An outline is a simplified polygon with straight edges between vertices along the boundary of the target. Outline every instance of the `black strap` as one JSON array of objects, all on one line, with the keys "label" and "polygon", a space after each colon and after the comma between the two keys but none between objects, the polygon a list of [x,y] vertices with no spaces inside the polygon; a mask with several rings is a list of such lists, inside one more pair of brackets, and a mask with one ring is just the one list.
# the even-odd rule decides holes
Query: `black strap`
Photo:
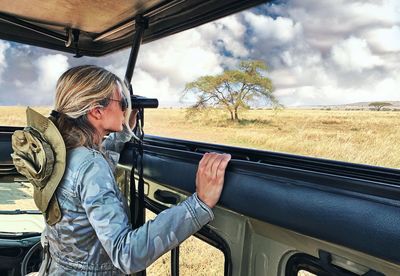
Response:
[{"label": "black strap", "polygon": [[[133,228],[137,228],[143,225],[145,221],[145,213],[144,194],[144,190],[143,167],[143,143],[144,133],[143,129],[144,121],[144,108],[140,108],[137,117],[137,121],[136,136],[140,139],[136,141],[136,154],[137,158],[136,161],[136,165],[138,177],[138,199],[137,203],[133,205],[136,207],[136,211],[135,220],[131,222],[133,223]],[[135,196],[132,198],[136,198]]]},{"label": "black strap", "polygon": [[61,114],[61,113],[55,110],[51,110],[50,116],[54,117],[55,119],[59,119],[59,118]]},{"label": "black strap", "polygon": [[[142,107],[138,112],[136,125],[135,134],[139,139],[135,139],[133,152],[133,164],[136,164],[136,168],[138,176],[138,195],[136,198],[135,172],[135,166],[132,166],[130,177],[130,206],[131,222],[134,229],[135,229],[143,225],[145,221],[145,213],[144,190],[143,167],[143,140],[144,134],[143,130],[144,122],[144,111]],[[146,276],[146,270],[144,270],[133,274],[139,276]]]},{"label": "black strap", "polygon": [[[136,197],[136,193],[135,174],[135,167],[136,166],[132,165],[132,168],[130,174],[130,203],[129,207],[130,211],[130,216],[131,224],[134,225],[137,216],[136,213],[138,209],[136,205],[137,205]],[[134,148],[132,151],[133,159],[133,163],[134,164],[138,162],[136,160],[137,154],[136,156],[137,152]]]}]

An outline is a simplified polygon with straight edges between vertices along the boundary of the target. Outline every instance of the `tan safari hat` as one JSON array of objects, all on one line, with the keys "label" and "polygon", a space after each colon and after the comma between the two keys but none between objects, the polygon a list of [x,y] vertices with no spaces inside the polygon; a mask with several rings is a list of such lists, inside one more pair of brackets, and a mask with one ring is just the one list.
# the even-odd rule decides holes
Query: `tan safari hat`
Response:
[{"label": "tan safari hat", "polygon": [[66,150],[64,141],[59,131],[53,122],[52,117],[48,118],[28,107],[26,111],[27,117],[27,126],[22,130],[15,131],[12,137],[12,145],[14,152],[12,156],[14,164],[18,172],[24,175],[30,181],[34,188],[34,201],[39,210],[45,215],[46,221],[49,225],[53,225],[61,219],[61,213],[55,193],[56,189],[64,174],[66,162]]}]

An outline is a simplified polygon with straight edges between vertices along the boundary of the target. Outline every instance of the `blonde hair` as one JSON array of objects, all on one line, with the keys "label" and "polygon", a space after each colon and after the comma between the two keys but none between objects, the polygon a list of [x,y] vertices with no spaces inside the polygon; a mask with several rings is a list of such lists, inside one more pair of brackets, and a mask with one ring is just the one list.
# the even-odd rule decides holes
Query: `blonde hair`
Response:
[{"label": "blonde hair", "polygon": [[[99,149],[99,145],[95,143],[96,129],[88,122],[87,113],[92,109],[98,107],[106,107],[109,103],[108,99],[112,98],[115,89],[119,90],[122,97],[130,98],[129,92],[121,81],[117,76],[103,68],[92,65],[85,65],[72,68],[62,74],[57,83],[56,90],[55,105],[54,110],[61,113],[56,122],[66,145],[67,149],[83,146]],[[125,123],[128,127],[128,122],[131,110],[131,103],[128,99],[129,106],[126,112],[126,118]]]}]

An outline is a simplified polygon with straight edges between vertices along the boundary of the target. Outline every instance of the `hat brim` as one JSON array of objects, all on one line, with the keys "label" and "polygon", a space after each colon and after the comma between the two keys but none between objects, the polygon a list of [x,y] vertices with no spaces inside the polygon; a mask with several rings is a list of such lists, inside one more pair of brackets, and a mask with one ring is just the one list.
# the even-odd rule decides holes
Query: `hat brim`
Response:
[{"label": "hat brim", "polygon": [[58,129],[52,121],[48,118],[42,115],[29,107],[28,107],[26,112],[27,116],[27,124],[35,129],[41,133],[46,141],[50,144],[52,148],[54,153],[55,159],[52,172],[44,188],[41,189],[41,190],[34,187],[34,199],[35,203],[39,210],[43,212],[43,213],[47,210],[52,197],[65,172],[66,161],[66,149],[64,141]]}]

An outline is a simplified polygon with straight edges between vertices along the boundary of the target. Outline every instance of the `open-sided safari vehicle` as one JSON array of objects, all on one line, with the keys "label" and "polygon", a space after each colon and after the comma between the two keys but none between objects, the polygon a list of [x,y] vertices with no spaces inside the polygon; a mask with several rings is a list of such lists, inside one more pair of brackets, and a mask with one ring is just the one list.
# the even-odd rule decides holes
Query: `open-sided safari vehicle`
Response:
[{"label": "open-sided safari vehicle", "polygon": [[[138,154],[140,145],[128,142],[121,156],[117,177],[120,187],[128,198],[135,193],[136,203],[132,205],[136,217],[140,217],[145,208],[155,213],[180,202],[189,194],[194,192],[194,180],[198,162],[204,152],[212,151],[230,153],[233,157],[226,174],[226,184],[219,204],[215,209],[215,220],[201,230],[196,236],[208,246],[216,248],[219,262],[210,262],[209,256],[204,256],[203,251],[195,252],[209,266],[220,266],[215,269],[224,275],[299,275],[305,271],[318,275],[400,275],[400,171],[391,169],[270,152],[152,136],[144,136],[143,147],[143,159]],[[127,64],[126,81],[130,82],[141,43],[147,43],[266,2],[255,0],[210,0],[92,1],[0,1],[0,38],[74,54],[78,56],[101,56],[132,46],[131,56]],[[44,220],[38,212],[19,210],[0,210],[0,275],[16,275],[38,270],[41,260],[39,239]],[[17,173],[11,161],[11,135],[18,127],[0,127],[0,183],[10,188],[25,185],[23,177]],[[178,275],[187,253],[178,247],[171,252],[170,263],[165,264],[172,275]],[[144,184],[130,190],[132,167],[141,167],[142,160]],[[192,271],[191,275],[199,275],[200,271]],[[141,193],[145,195],[141,205]],[[150,106],[157,103],[150,101]]]}]

